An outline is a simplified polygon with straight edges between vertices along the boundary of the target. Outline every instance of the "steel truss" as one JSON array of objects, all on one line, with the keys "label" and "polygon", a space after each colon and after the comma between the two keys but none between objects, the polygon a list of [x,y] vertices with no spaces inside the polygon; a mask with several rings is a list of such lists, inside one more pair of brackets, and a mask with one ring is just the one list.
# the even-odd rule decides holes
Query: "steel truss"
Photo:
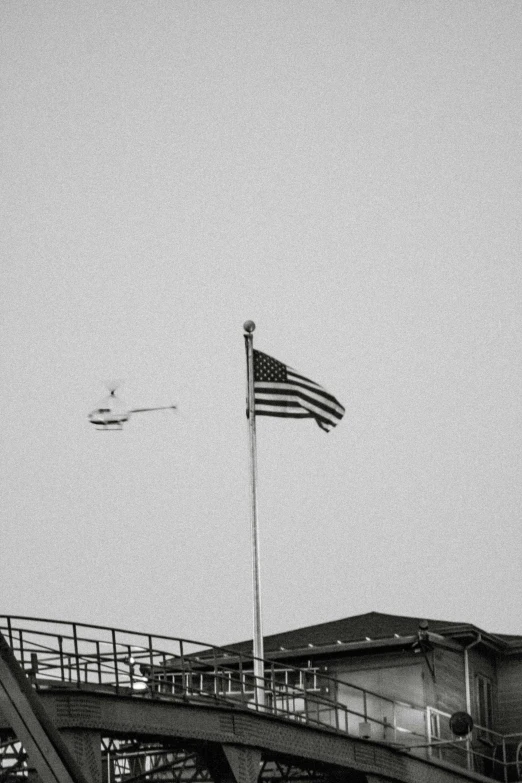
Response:
[{"label": "steel truss", "polygon": [[207,783],[211,777],[202,760],[194,750],[179,748],[157,742],[144,742],[134,739],[121,739],[107,738],[102,740],[102,766],[104,783],[131,783],[161,781],[165,783]]},{"label": "steel truss", "polygon": [[[164,783],[210,783],[212,778],[203,758],[192,748],[185,749],[163,745],[159,743],[144,743],[134,739],[122,739],[107,738],[102,741],[103,775],[104,783],[153,783],[158,780]],[[258,779],[259,783],[327,783],[328,775],[324,771],[309,765],[301,767],[291,762],[273,759],[261,761]]]},{"label": "steel truss", "polygon": [[27,754],[21,743],[14,738],[11,738],[0,743],[0,783],[15,783],[27,779]]}]

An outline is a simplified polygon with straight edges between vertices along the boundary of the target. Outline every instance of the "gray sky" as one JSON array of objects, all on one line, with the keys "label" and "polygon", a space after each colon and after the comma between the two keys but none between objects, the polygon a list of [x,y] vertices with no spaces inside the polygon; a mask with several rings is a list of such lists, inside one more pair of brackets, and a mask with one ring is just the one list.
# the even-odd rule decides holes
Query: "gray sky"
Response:
[{"label": "gray sky", "polygon": [[[301,0],[246,2],[198,0],[5,0],[0,11],[2,278],[2,612],[93,622],[226,643],[251,636],[250,538],[243,321],[256,320],[255,346],[324,385],[346,405],[345,420],[328,436],[312,422],[262,418],[257,424],[264,630],[269,633],[371,611],[472,622],[490,631],[521,633],[521,293],[522,6],[521,2]],[[178,403],[179,411],[135,416],[120,433],[96,433],[85,417],[105,393],[104,381],[125,379],[118,394],[132,406]]]}]

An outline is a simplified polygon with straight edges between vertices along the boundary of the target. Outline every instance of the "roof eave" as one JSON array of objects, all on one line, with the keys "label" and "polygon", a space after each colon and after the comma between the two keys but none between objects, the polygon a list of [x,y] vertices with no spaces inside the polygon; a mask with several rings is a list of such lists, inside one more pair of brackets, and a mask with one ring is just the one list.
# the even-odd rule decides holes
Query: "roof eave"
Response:
[{"label": "roof eave", "polygon": [[514,653],[522,651],[522,645],[517,641],[508,641],[494,634],[488,633],[472,625],[464,625],[439,629],[439,632],[446,637],[450,637],[454,639],[479,638],[482,643],[485,646],[498,652],[507,653]]},{"label": "roof eave", "polygon": [[[267,651],[265,656],[269,659],[281,659],[309,657],[325,654],[329,656],[333,654],[352,653],[394,648],[396,649],[413,647],[419,640],[418,634],[404,636],[396,636],[379,639],[368,639],[351,642],[338,642],[334,644],[308,646],[300,648],[293,648]],[[462,650],[461,646],[451,640],[440,635],[428,632],[425,638],[433,645],[457,651]]]}]

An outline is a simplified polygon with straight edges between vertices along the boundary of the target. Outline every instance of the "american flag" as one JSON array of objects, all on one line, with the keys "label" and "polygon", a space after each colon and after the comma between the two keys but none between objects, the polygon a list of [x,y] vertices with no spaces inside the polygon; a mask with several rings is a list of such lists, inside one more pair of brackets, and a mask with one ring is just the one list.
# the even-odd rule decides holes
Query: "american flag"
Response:
[{"label": "american flag", "polygon": [[345,410],[335,397],[320,386],[277,360],[259,351],[254,350],[254,381],[255,415],[260,415],[299,418],[313,418],[320,427],[327,432],[337,425],[344,415]]}]

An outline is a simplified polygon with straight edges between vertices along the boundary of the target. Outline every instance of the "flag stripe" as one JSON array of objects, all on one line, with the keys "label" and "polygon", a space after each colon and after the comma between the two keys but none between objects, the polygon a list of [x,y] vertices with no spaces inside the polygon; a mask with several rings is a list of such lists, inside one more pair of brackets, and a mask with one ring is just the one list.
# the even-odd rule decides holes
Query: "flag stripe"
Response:
[{"label": "flag stripe", "polygon": [[275,416],[300,419],[303,418],[313,418],[319,426],[326,430],[334,427],[337,422],[333,423],[322,417],[306,411],[293,408],[287,408],[272,406],[270,409],[256,408],[256,416]]},{"label": "flag stripe", "polygon": [[271,388],[268,395],[258,390],[256,396],[256,408],[258,403],[281,405],[285,400],[293,405],[298,406],[300,405],[310,411],[314,411],[318,415],[327,419],[333,416],[340,420],[343,414],[339,411],[321,403],[317,400],[300,392],[293,391],[290,393],[286,390],[281,390]]},{"label": "flag stripe", "polygon": [[255,414],[260,415],[299,418],[314,418],[317,424],[326,432],[338,424],[344,415],[345,409],[336,398],[319,385],[273,358],[258,351],[254,351],[254,396]]},{"label": "flag stripe", "polygon": [[343,416],[344,412],[344,408],[336,401],[333,403],[326,401],[316,393],[304,392],[299,388],[294,388],[293,385],[285,384],[283,388],[278,388],[271,384],[260,382],[255,382],[256,400],[266,400],[270,397],[274,396],[278,399],[289,398],[296,398],[297,401],[301,400],[311,406],[315,406],[324,411],[336,417],[340,420]]},{"label": "flag stripe", "polygon": [[277,416],[295,418],[315,418],[312,414],[305,411],[296,409],[292,410],[288,408],[272,406],[270,409],[256,408],[256,415]]},{"label": "flag stripe", "polygon": [[331,395],[324,389],[318,384],[294,371],[293,369],[288,367],[287,370],[287,378],[295,379],[295,382],[303,382],[306,384],[319,390],[327,396],[331,397],[332,399],[336,399]]},{"label": "flag stripe", "polygon": [[302,386],[305,388],[310,388],[311,391],[316,391],[321,394],[322,397],[327,399],[342,408],[335,397],[320,386],[292,372],[288,371],[287,376],[289,381],[296,385]]}]

